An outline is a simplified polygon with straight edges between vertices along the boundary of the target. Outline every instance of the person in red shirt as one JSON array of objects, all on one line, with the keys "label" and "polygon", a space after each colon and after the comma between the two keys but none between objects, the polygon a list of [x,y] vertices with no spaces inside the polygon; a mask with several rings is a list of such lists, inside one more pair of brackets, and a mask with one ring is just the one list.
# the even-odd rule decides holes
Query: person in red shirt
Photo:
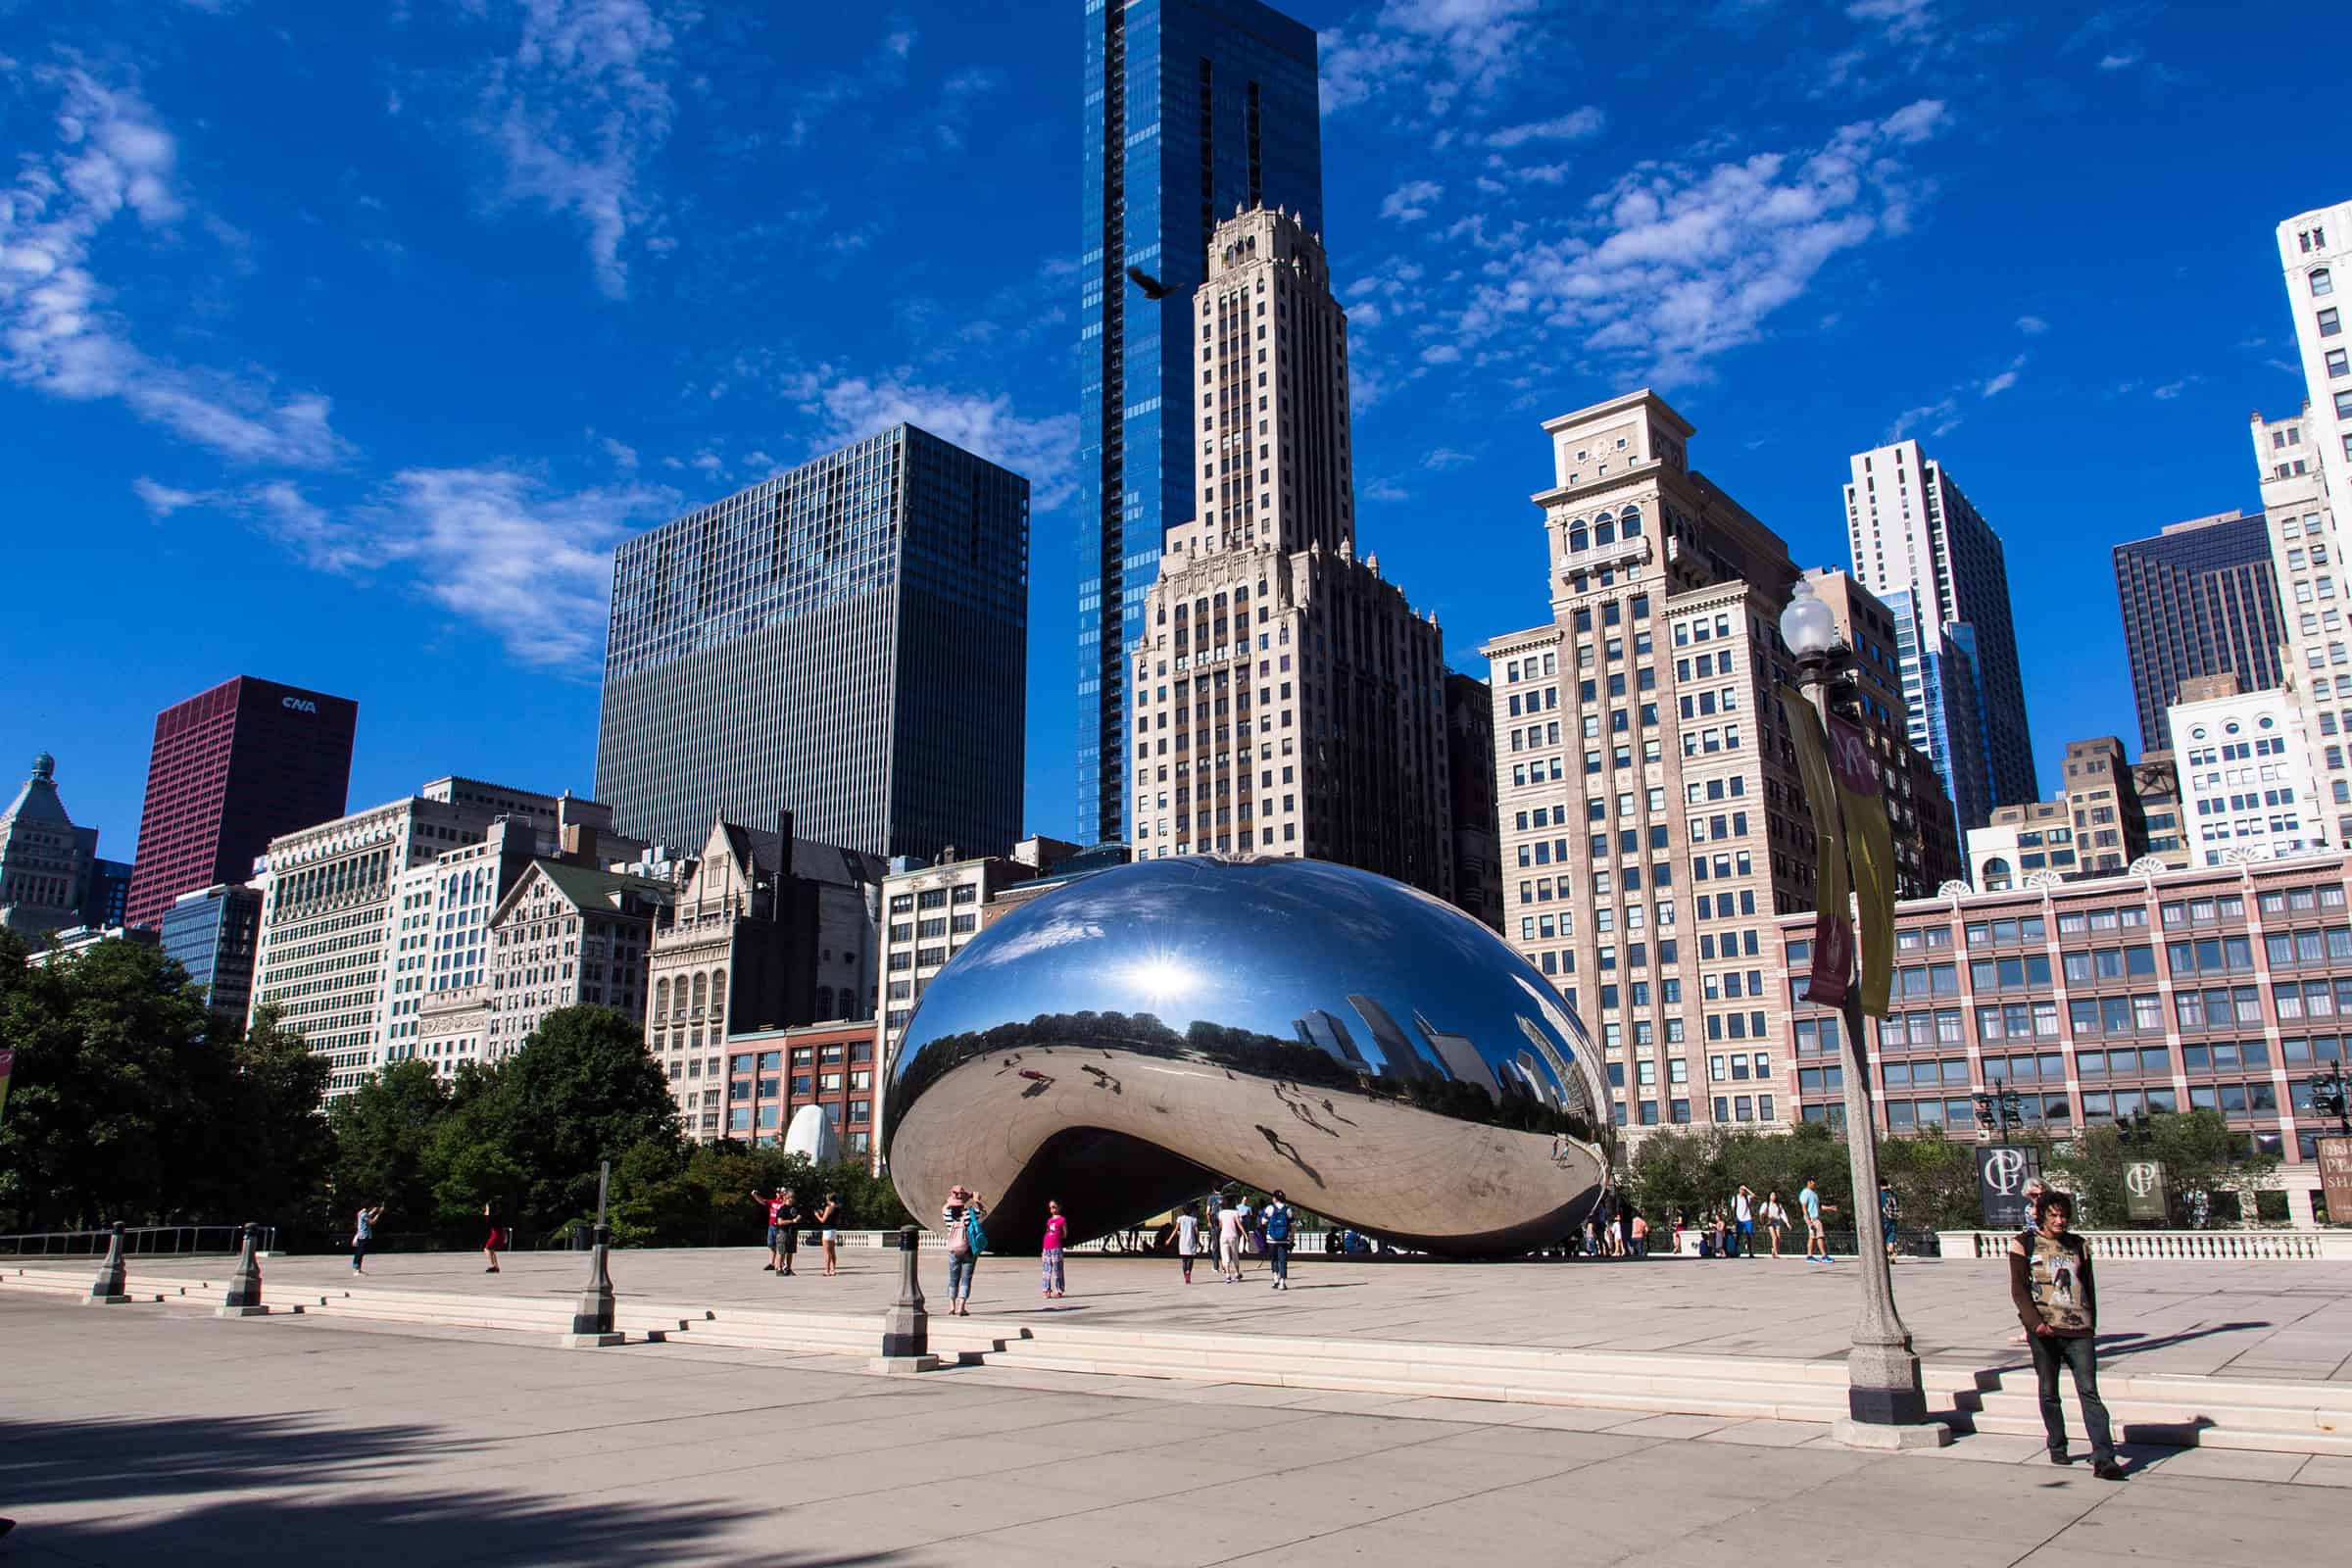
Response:
[{"label": "person in red shirt", "polygon": [[1043,1295],[1048,1298],[1057,1298],[1064,1295],[1064,1243],[1068,1227],[1057,1201],[1050,1200],[1048,1220],[1041,1248]]},{"label": "person in red shirt", "polygon": [[800,1217],[793,1189],[779,1187],[770,1195],[751,1194],[752,1200],[766,1204],[767,1215],[767,1245],[771,1261],[761,1270],[789,1277],[793,1274],[793,1260],[797,1246],[796,1230]]}]

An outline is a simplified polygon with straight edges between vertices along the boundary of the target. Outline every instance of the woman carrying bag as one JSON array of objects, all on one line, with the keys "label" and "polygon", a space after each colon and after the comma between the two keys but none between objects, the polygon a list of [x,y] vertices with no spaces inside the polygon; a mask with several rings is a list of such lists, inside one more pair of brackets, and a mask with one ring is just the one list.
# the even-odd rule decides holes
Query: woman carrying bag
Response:
[{"label": "woman carrying bag", "polygon": [[988,1243],[982,1225],[985,1209],[980,1197],[959,1183],[950,1188],[943,1209],[942,1224],[948,1239],[950,1308],[949,1315],[968,1316],[968,1300],[976,1260]]}]

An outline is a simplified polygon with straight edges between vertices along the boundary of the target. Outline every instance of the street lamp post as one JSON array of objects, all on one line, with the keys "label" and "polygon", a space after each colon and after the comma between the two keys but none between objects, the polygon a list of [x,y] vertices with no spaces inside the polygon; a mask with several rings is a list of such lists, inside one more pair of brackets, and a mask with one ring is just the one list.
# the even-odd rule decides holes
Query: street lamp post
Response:
[{"label": "street lamp post", "polygon": [[[1834,1437],[1846,1446],[1882,1448],[1936,1447],[1950,1441],[1949,1427],[1929,1420],[1919,1359],[1894,1302],[1889,1256],[1866,1217],[1875,1219],[1880,1182],[1860,986],[1849,984],[1840,1009],[1847,1046],[1842,1079],[1844,1119],[1857,1230],[1856,1261],[1861,1280],[1860,1305],[1849,1351],[1849,1415],[1834,1426]],[[1854,654],[1839,638],[1833,612],[1800,578],[1780,621],[1781,635],[1797,661],[1799,685],[1828,730],[1831,687],[1851,678]],[[1836,817],[1839,802],[1814,802],[1817,810]]]},{"label": "street lamp post", "polygon": [[2338,1068],[2313,1076],[2310,1087],[2314,1108],[2323,1115],[2333,1114],[2338,1120],[2340,1134],[2352,1137],[2352,1091],[2348,1091],[2347,1076]]}]

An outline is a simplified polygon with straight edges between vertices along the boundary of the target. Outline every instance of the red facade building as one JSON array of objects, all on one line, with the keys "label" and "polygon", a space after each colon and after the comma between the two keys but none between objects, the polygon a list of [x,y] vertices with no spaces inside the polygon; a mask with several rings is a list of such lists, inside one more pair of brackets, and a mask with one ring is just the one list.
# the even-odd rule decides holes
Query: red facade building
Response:
[{"label": "red facade building", "polygon": [[273,837],[339,817],[345,809],[357,712],[355,701],[241,675],[167,709],[158,714],[126,914],[129,924],[157,927],[179,894],[220,884],[243,884]]}]

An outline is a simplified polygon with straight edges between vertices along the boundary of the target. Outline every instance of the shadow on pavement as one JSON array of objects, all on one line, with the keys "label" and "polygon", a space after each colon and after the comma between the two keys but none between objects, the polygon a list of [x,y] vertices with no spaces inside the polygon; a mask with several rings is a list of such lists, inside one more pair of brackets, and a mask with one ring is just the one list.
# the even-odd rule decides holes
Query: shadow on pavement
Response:
[{"label": "shadow on pavement", "polygon": [[[17,1521],[0,1559],[242,1564],[304,1560],[354,1566],[496,1562],[569,1565],[638,1562],[786,1565],[790,1568],[857,1568],[906,1560],[901,1553],[808,1554],[722,1540],[768,1509],[673,1503],[622,1496],[585,1499],[459,1487],[399,1492],[390,1486],[406,1469],[490,1448],[427,1425],[336,1427],[316,1416],[294,1414],[216,1419],[114,1419],[10,1422],[0,1459],[0,1509]],[[47,1508],[96,1502],[113,1505],[102,1518],[44,1519]],[[768,1534],[789,1536],[790,1526],[779,1521]]]}]

